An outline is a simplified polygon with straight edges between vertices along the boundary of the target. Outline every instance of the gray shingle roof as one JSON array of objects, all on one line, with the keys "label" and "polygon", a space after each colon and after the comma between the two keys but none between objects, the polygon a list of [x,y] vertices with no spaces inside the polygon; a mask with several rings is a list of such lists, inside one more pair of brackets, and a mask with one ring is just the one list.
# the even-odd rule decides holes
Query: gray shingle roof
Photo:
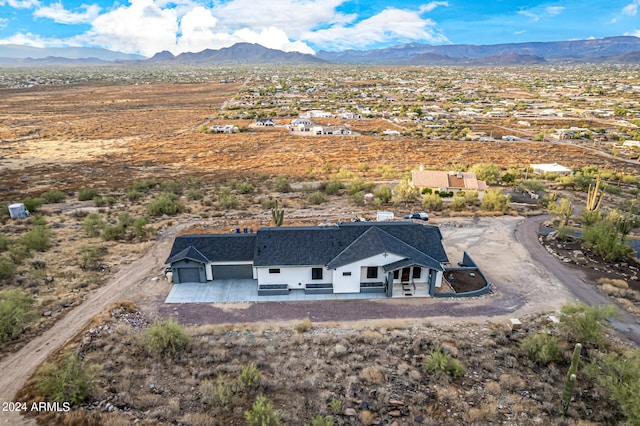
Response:
[{"label": "gray shingle roof", "polygon": [[[356,222],[324,227],[285,227],[263,228],[258,231],[255,248],[254,266],[321,265],[327,265],[353,243],[354,247],[343,255],[360,259],[383,252],[385,247],[390,247],[409,255],[408,246],[432,258],[438,263],[447,263],[448,259],[441,243],[442,238],[439,228],[429,225],[425,225],[409,222]],[[369,232],[358,244],[354,243],[372,227],[382,232]]]},{"label": "gray shingle roof", "polygon": [[184,249],[178,253],[168,258],[165,263],[173,263],[184,259],[188,259],[203,263],[208,263],[209,261],[202,253],[193,246],[189,246]]},{"label": "gray shingle roof", "polygon": [[174,257],[181,252],[190,247],[196,248],[209,262],[239,261],[253,261],[254,247],[256,239],[256,234],[188,234],[176,237],[169,257],[165,263],[172,263]]}]

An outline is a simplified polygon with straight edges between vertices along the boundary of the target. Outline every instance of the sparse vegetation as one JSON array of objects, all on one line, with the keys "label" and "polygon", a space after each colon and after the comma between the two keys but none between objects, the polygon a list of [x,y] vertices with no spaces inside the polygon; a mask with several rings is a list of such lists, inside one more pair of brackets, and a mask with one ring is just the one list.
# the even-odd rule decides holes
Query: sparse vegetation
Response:
[{"label": "sparse vegetation", "polygon": [[280,416],[278,414],[274,409],[272,404],[265,396],[259,395],[250,410],[245,412],[245,418],[249,426],[276,426],[281,424]]},{"label": "sparse vegetation", "polygon": [[142,344],[146,351],[151,355],[173,355],[188,348],[190,341],[189,337],[186,333],[182,325],[181,325],[171,318],[161,321],[157,321],[146,330],[142,338]]},{"label": "sparse vegetation", "polygon": [[37,316],[33,310],[34,301],[32,297],[20,289],[14,288],[8,288],[0,291],[0,343],[4,343],[14,339],[30,324],[35,320]]},{"label": "sparse vegetation", "polygon": [[164,193],[153,199],[147,206],[147,211],[150,216],[176,215],[185,211],[185,206],[179,202],[177,198],[174,194],[170,193]]},{"label": "sparse vegetation", "polygon": [[88,398],[96,385],[95,374],[95,369],[85,364],[76,353],[71,352],[67,352],[58,363],[53,363],[45,364],[41,370],[37,375],[38,388],[47,400],[63,403],[66,402],[72,405],[82,402]]}]

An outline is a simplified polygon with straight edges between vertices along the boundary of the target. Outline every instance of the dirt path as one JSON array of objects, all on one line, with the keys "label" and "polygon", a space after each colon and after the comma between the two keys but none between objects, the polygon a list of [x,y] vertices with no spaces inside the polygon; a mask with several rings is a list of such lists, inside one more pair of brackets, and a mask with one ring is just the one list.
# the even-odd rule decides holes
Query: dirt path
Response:
[{"label": "dirt path", "polygon": [[[159,241],[150,248],[145,255],[138,260],[124,267],[104,286],[89,295],[83,303],[74,309],[43,334],[35,338],[17,352],[8,356],[0,362],[0,401],[15,401],[14,397],[17,391],[23,386],[39,365],[43,363],[51,354],[76,336],[94,316],[102,311],[112,303],[123,300],[131,300],[133,296],[139,293],[144,284],[149,283],[153,277],[158,277],[171,246],[175,229],[163,231],[159,237]],[[0,411],[0,424],[16,425],[31,424],[29,420],[17,414]]]}]

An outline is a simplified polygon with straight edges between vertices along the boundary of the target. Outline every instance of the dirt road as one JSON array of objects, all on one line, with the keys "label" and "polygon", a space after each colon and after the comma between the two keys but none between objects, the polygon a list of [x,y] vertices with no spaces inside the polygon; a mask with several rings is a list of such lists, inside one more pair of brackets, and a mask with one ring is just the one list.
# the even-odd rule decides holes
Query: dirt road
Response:
[{"label": "dirt road", "polygon": [[[162,303],[169,289],[165,281],[158,280],[178,226],[163,232],[158,241],[142,258],[124,267],[103,287],[95,291],[79,306],[69,313],[52,328],[0,362],[0,401],[14,401],[14,396],[34,371],[52,353],[78,334],[94,316],[113,303],[122,300],[132,300],[142,307],[143,311],[175,316],[184,323],[197,324],[208,323],[271,322],[297,320],[307,317],[316,322],[329,321],[363,321],[388,318],[408,318],[423,322],[444,323],[499,321],[512,317],[556,310],[568,301],[579,299],[591,304],[607,303],[606,299],[584,280],[579,272],[560,263],[538,244],[536,230],[545,217],[525,219],[514,217],[446,220],[440,224],[446,250],[452,263],[462,260],[462,253],[466,250],[495,285],[495,293],[471,300],[414,299],[367,301],[310,302],[196,305],[166,305]],[[16,425],[29,424],[27,419],[14,413],[0,412],[0,424]],[[625,331],[637,342],[638,334],[631,323],[625,325],[623,319],[622,330],[628,325],[631,329]]]}]

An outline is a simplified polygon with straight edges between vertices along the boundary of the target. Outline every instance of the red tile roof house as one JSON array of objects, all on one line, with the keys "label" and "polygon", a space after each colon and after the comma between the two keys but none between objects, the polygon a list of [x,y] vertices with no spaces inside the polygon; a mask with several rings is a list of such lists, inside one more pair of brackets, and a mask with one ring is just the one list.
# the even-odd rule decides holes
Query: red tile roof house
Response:
[{"label": "red tile roof house", "polygon": [[464,172],[421,170],[412,170],[412,184],[420,189],[429,188],[435,191],[455,192],[469,190],[477,190],[479,198],[482,198],[487,188],[486,182],[477,179],[475,173],[469,172]]},{"label": "red tile roof house", "polygon": [[176,238],[167,262],[175,284],[194,282],[215,284],[217,280],[241,279],[255,280],[259,295],[282,295],[294,290],[301,290],[309,294],[353,293],[385,293],[389,297],[404,295],[434,296],[436,287],[441,287],[445,266],[449,262],[441,242],[442,236],[438,227],[407,222],[364,222],[312,227],[264,227],[252,234],[222,234],[184,235]]}]

